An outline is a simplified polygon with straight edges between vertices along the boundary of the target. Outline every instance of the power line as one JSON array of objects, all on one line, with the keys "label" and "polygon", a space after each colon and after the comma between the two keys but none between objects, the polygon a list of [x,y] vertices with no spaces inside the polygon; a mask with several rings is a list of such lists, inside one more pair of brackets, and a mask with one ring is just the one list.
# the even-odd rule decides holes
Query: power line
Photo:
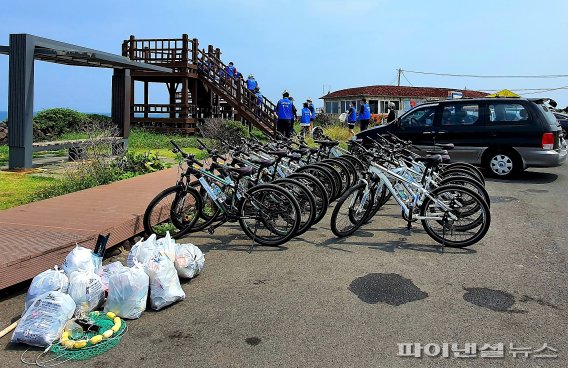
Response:
[{"label": "power line", "polygon": [[415,86],[409,81],[404,72],[402,72],[402,75],[407,82],[413,87]]},{"label": "power line", "polygon": [[560,87],[547,89],[539,90],[541,91],[531,92],[523,93],[523,95],[533,94],[537,94],[550,91],[560,90],[564,89],[568,89],[568,86],[562,86],[564,87]]},{"label": "power line", "polygon": [[482,78],[568,78],[568,75],[563,74],[549,75],[489,75],[481,75],[461,74],[441,73],[429,72],[406,70],[401,71],[411,73],[418,74],[431,75],[442,76],[459,77]]}]

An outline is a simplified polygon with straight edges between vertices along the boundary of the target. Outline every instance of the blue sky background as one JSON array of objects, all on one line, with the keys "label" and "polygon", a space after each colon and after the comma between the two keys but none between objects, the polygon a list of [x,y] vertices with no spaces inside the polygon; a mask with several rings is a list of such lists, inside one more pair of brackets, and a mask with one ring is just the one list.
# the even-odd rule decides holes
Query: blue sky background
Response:
[{"label": "blue sky background", "polygon": [[[101,0],[89,2],[51,0],[4,1],[0,15],[0,44],[7,45],[10,33],[29,33],[119,54],[122,41],[132,34],[139,38],[179,38],[184,33],[200,39],[201,45],[212,44],[222,49],[224,62],[234,61],[237,68],[246,75],[254,73],[266,97],[277,101],[283,89],[288,89],[297,101],[312,97],[320,107],[322,92],[357,86],[395,83],[396,69],[459,74],[506,75],[568,74],[568,1],[479,1],[303,0],[217,0],[119,1]],[[110,112],[111,70],[61,66],[43,62],[36,62],[35,110],[62,106],[88,112]],[[552,88],[568,86],[568,78],[552,79],[482,79],[429,76],[407,73],[407,78],[414,85],[485,90],[507,88]],[[0,110],[7,110],[8,57],[0,55]],[[531,97],[546,96],[555,98],[561,107],[568,106],[568,89],[526,95]],[[151,102],[166,102],[165,87],[157,86],[151,89]],[[410,84],[402,77],[402,85]]]}]

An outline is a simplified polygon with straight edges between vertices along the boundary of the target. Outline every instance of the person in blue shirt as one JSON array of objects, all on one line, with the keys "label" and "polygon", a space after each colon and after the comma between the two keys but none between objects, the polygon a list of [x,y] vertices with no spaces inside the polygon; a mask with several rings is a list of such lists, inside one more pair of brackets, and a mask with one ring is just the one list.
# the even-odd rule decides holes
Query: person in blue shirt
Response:
[{"label": "person in blue shirt", "polygon": [[354,136],[355,135],[353,130],[357,119],[356,102],[352,100],[348,113],[347,118],[348,128],[350,136],[350,138]]},{"label": "person in blue shirt", "polygon": [[277,114],[276,131],[287,137],[291,137],[291,130],[293,118],[293,104],[289,98],[289,94],[286,89],[283,93],[283,98],[279,100],[275,108],[276,116]]},{"label": "person in blue shirt", "polygon": [[225,71],[228,76],[232,78],[236,77],[235,76],[236,69],[233,62],[231,62],[225,67]]},{"label": "person in blue shirt", "polygon": [[310,122],[312,114],[311,110],[309,109],[309,105],[306,101],[303,105],[303,109],[301,111],[301,117],[300,121],[301,127],[301,132],[302,136],[304,136],[309,135],[310,129]]},{"label": "person in blue shirt", "polygon": [[246,82],[247,84],[247,88],[252,91],[254,91],[258,85],[258,83],[257,82],[252,74],[250,74]]},{"label": "person in blue shirt", "polygon": [[259,87],[257,86],[254,90],[254,92],[256,96],[256,116],[260,116],[261,114],[262,105],[264,101],[264,98],[260,91]]},{"label": "person in blue shirt", "polygon": [[315,121],[316,113],[315,108],[311,99],[312,98],[308,98],[307,100],[308,106],[311,112],[310,123],[310,132],[313,128],[313,126]]},{"label": "person in blue shirt", "polygon": [[371,118],[370,109],[369,105],[367,103],[366,98],[362,98],[360,108],[358,120],[359,120],[360,124],[361,131],[363,131],[367,129]]}]

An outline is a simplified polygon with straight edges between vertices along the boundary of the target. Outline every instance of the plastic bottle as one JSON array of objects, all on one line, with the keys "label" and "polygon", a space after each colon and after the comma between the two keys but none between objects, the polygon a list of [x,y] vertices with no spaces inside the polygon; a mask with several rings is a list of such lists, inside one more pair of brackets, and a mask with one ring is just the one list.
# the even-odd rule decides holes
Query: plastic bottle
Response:
[{"label": "plastic bottle", "polygon": [[223,202],[226,200],[226,196],[225,195],[219,186],[215,185],[212,185],[213,192],[215,195],[219,200],[219,201]]},{"label": "plastic bottle", "polygon": [[409,199],[408,198],[408,194],[407,196],[405,189],[403,185],[399,183],[398,183],[394,186],[397,191],[402,199],[405,200]]}]

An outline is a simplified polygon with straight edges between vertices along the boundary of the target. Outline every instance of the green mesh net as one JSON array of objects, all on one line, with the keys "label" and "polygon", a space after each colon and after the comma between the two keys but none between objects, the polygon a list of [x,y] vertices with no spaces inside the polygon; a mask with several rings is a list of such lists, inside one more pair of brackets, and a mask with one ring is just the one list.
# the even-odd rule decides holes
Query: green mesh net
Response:
[{"label": "green mesh net", "polygon": [[[58,343],[54,343],[50,349],[51,353],[57,355],[57,360],[86,360],[104,353],[115,347],[119,343],[121,338],[126,331],[126,325],[123,319],[120,329],[110,338],[105,339],[94,345],[88,342],[86,347],[78,349],[69,349],[64,347]],[[99,327],[100,335],[101,333],[113,327],[114,322],[108,318],[104,313],[92,312],[89,315],[94,324]],[[99,333],[95,331],[93,332],[86,332],[81,335],[83,336],[74,336],[74,340],[80,340],[84,339],[88,340]]]}]

